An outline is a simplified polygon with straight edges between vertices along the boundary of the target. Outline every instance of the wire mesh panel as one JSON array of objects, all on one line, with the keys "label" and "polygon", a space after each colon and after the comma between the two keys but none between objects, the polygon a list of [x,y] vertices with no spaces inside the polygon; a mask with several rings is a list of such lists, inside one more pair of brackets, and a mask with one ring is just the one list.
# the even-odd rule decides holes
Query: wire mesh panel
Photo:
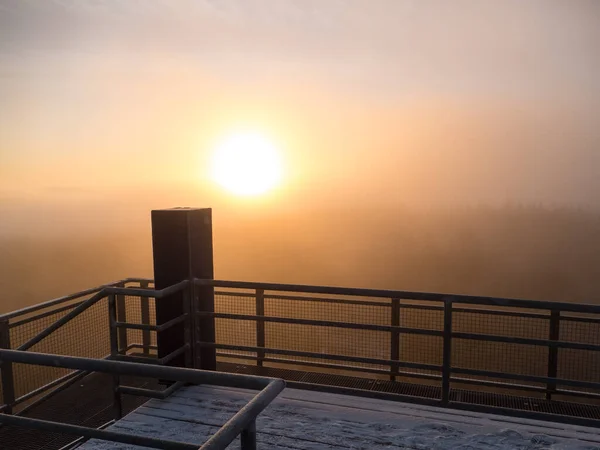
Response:
[{"label": "wire mesh panel", "polygon": [[[151,325],[156,325],[156,300],[153,298],[134,296],[125,296],[123,301],[125,302],[125,321],[130,324]],[[156,354],[155,349],[145,348],[149,346],[155,347],[157,344],[157,335],[156,331],[148,331],[136,329],[127,329],[126,336],[126,342],[119,342],[120,348],[129,348],[130,351]]]},{"label": "wire mesh panel", "polygon": [[[256,346],[256,322],[249,320],[242,320],[223,318],[215,318],[215,338],[217,344],[244,346]],[[219,313],[240,314],[254,316],[256,315],[256,299],[254,293],[246,292],[233,292],[223,293],[215,292],[215,312]],[[249,352],[238,350],[221,349],[218,353],[242,356],[256,356],[256,352]]]},{"label": "wire mesh panel", "polygon": [[347,323],[378,325],[390,325],[390,309],[391,303],[389,299],[379,299],[357,298],[352,299],[331,297],[314,297],[295,295],[267,295],[265,297],[265,316],[340,322]]},{"label": "wire mesh panel", "polygon": [[[390,360],[390,331],[381,331],[298,324],[276,323],[266,322],[265,327],[265,346],[271,348],[323,354],[322,358],[282,355],[270,355],[276,358],[283,358],[297,362],[322,363],[335,364],[339,366],[374,369],[389,371],[389,365],[374,364],[354,361],[345,361],[328,358],[324,355],[330,355]],[[266,294],[264,301],[264,312],[266,317],[277,317],[357,324],[390,326],[391,322],[390,308],[391,304],[390,299],[376,299],[360,297],[301,295]],[[332,371],[331,369],[313,369]]]},{"label": "wire mesh panel", "polygon": [[452,366],[456,367],[505,373],[546,377],[548,348],[531,345],[501,342],[476,341],[467,339],[453,339],[452,358]]},{"label": "wire mesh panel", "polygon": [[[536,316],[528,318],[525,314],[521,315],[507,315],[486,313],[484,309],[475,309],[470,312],[454,311],[452,325],[454,332],[459,332],[485,334],[500,336],[539,339],[548,339],[549,335],[549,326],[550,314],[546,311],[538,312]],[[511,313],[517,312],[496,308],[492,311],[500,313],[502,312]],[[548,317],[537,317],[543,315]]]},{"label": "wire mesh panel", "polygon": [[385,332],[369,330],[345,329],[329,327],[293,324],[265,323],[266,347],[287,350],[318,353],[324,356],[316,358],[290,355],[276,355],[276,356],[296,361],[321,362],[339,364],[354,367],[360,367],[389,370],[389,365],[382,365],[353,361],[341,361],[337,359],[330,359],[325,355],[335,355],[389,360],[390,351],[390,342],[389,333]]},{"label": "wire mesh panel", "polygon": [[[600,352],[591,350],[559,348],[558,350],[557,365],[557,374],[558,378],[581,381],[596,382],[600,382]],[[600,322],[586,322],[566,317],[560,321],[560,330],[559,334],[561,342],[562,341],[596,345],[600,345]],[[579,388],[575,389],[579,391],[600,393],[600,389]],[[587,320],[597,321],[597,317],[588,316],[582,319]],[[572,390],[575,388],[569,387],[565,387]]]},{"label": "wire mesh panel", "polygon": [[[406,362],[437,365],[441,365],[443,357],[443,340],[441,336],[436,336],[422,335],[410,333],[401,333],[399,337],[399,350],[400,361]],[[402,300],[401,304],[399,326],[406,328],[410,328],[422,330],[443,331],[444,320],[443,305],[441,302],[422,302],[406,301]],[[402,369],[403,371],[417,374],[436,375],[440,375],[439,371],[416,369]]]},{"label": "wire mesh panel", "polygon": [[[543,346],[504,342],[494,342],[466,339],[453,339],[452,346],[452,367],[481,370],[511,374],[547,377],[548,373],[548,365],[549,351],[547,346]],[[453,312],[453,332],[483,334],[513,338],[522,338],[548,340],[549,336],[550,315],[547,311],[542,313],[548,317],[528,317],[524,315],[513,315],[515,311],[511,311],[495,308],[496,314],[491,314],[481,310],[475,310],[471,312]],[[460,377],[493,381],[511,384],[538,386],[544,387],[545,384],[519,380],[515,381],[491,377],[470,375]],[[473,389],[498,391],[497,387],[468,386]],[[512,315],[508,315],[497,314],[503,311]],[[502,393],[517,393],[509,390]]]},{"label": "wire mesh panel", "polygon": [[[32,346],[29,350],[35,352],[47,353],[95,358],[104,358],[110,353],[107,299],[103,298],[83,312],[62,326],[38,343]],[[18,364],[14,364],[15,394],[17,398],[30,392],[71,372],[70,370],[47,367]],[[17,348],[37,335],[68,313],[73,309],[67,309],[54,314],[44,315],[39,318],[20,324],[18,320],[11,329],[11,348]]]}]

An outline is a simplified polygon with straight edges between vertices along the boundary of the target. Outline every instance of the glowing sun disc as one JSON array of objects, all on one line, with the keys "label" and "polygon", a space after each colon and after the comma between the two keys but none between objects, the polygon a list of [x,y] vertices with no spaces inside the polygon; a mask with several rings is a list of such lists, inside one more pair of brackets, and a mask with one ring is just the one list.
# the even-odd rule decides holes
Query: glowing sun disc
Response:
[{"label": "glowing sun disc", "polygon": [[242,196],[253,196],[265,193],[276,186],[281,181],[282,171],[279,153],[274,145],[261,135],[253,133],[240,133],[229,136],[217,145],[214,150],[211,172],[213,180],[232,193]]}]

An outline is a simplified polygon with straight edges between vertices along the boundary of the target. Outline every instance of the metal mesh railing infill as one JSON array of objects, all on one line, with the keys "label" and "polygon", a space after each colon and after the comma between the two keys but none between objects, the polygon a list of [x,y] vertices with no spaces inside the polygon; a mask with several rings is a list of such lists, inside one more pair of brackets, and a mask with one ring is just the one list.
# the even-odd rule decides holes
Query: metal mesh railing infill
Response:
[{"label": "metal mesh railing infill", "polygon": [[[558,404],[589,405],[586,414],[600,404],[600,307],[559,303],[389,291],[200,280],[200,284],[212,284],[215,288],[215,314],[200,312],[200,316],[214,316],[216,331],[216,344],[206,344],[215,347],[220,362],[235,370],[235,364],[248,370],[286,371],[296,381],[317,378],[302,374],[322,374],[321,381],[334,375],[376,380],[381,389],[436,398],[443,404],[479,401],[488,407],[497,398],[497,406],[507,405],[506,398],[538,399],[521,405],[539,404],[541,409],[556,410]],[[383,380],[404,384],[404,388],[389,386]],[[422,390],[417,386],[430,386],[434,391]],[[543,402],[554,402],[552,408]],[[470,391],[480,396],[467,395]],[[513,406],[520,402],[511,400]],[[600,420],[600,408],[596,418]]]}]

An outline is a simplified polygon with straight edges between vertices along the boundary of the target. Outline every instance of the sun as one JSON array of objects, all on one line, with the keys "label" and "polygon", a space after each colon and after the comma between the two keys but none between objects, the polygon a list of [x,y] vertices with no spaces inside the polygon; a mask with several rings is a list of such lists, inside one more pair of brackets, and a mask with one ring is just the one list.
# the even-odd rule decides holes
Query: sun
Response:
[{"label": "sun", "polygon": [[282,172],[282,166],[279,152],[275,145],[262,135],[250,132],[248,133],[238,133],[230,135],[218,143],[214,149],[211,171],[212,178],[217,183],[235,195],[244,196],[255,196],[263,194],[274,188],[281,182]]}]

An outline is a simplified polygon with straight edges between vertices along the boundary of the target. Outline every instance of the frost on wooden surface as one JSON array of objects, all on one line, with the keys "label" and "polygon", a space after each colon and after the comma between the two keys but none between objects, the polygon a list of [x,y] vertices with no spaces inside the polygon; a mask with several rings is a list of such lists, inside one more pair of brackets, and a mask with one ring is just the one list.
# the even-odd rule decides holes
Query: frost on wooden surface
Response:
[{"label": "frost on wooden surface", "polygon": [[[510,450],[515,449],[600,450],[600,430],[523,419],[448,410],[437,408],[332,394],[287,389],[257,418],[258,446],[265,449],[409,449]],[[166,400],[152,400],[111,427],[115,431],[193,443],[200,446],[253,397],[254,391],[208,386],[190,386],[180,390]],[[140,450],[144,447],[92,440],[81,446],[81,450],[106,450],[111,449]],[[228,448],[239,449],[239,439]]]}]

